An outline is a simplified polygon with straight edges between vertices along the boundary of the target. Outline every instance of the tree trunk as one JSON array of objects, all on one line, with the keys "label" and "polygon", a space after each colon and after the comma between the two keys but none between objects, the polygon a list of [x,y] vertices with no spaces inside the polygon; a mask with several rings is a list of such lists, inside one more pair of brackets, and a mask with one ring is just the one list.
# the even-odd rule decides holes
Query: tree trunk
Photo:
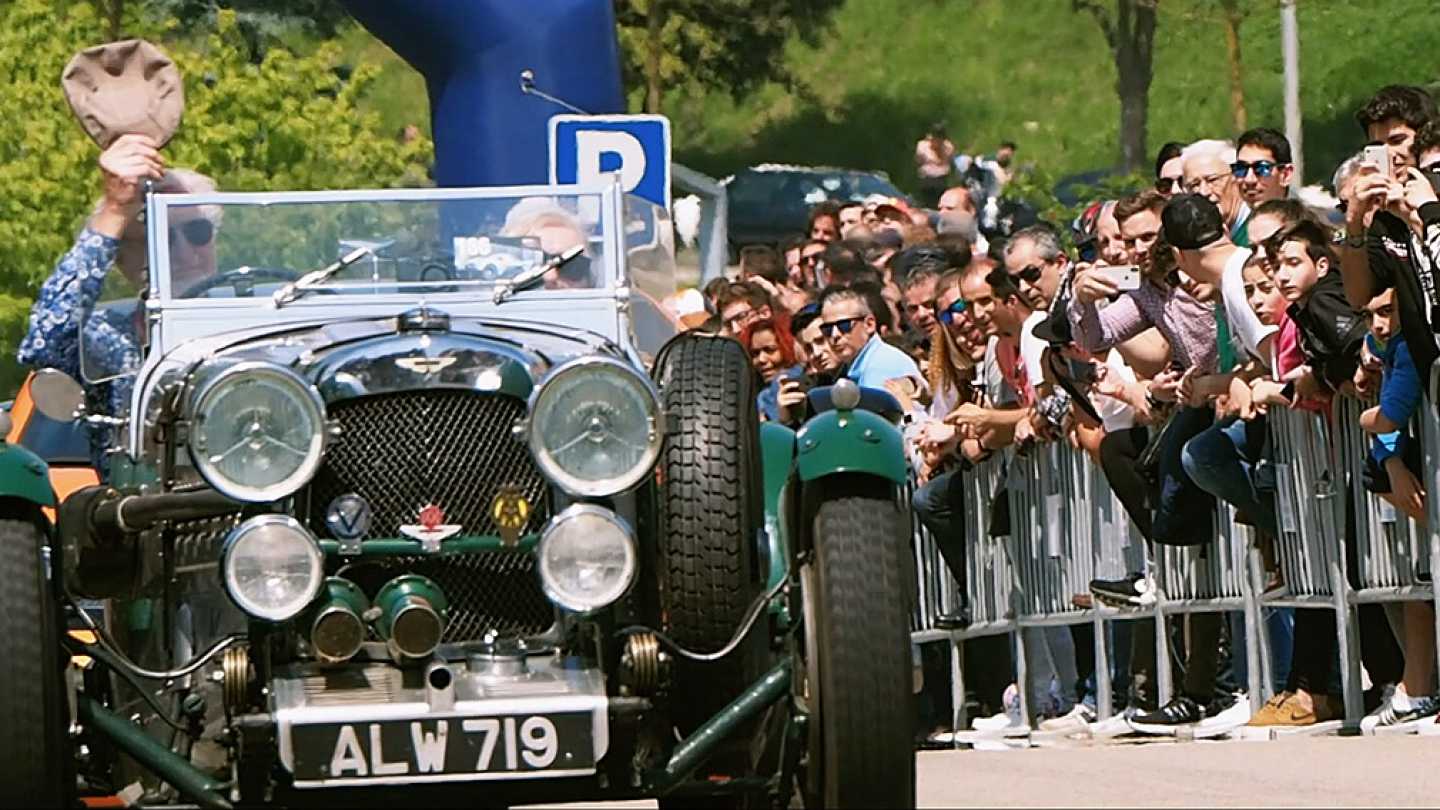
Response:
[{"label": "tree trunk", "polygon": [[647,45],[645,69],[646,79],[646,94],[645,111],[651,114],[661,114],[661,61],[663,53],[663,44],[662,39],[663,21],[661,12],[662,0],[649,0],[647,12]]},{"label": "tree trunk", "polygon": [[1150,163],[1147,147],[1148,125],[1148,94],[1153,74],[1153,50],[1157,0],[1117,0],[1118,14],[1113,32],[1107,32],[1107,38],[1111,43],[1117,69],[1117,92],[1121,105],[1120,122],[1121,166],[1124,171],[1137,172],[1146,169]]},{"label": "tree trunk", "polygon": [[1243,82],[1243,71],[1240,32],[1243,15],[1235,0],[1227,0],[1224,11],[1230,88],[1230,98],[1234,131],[1237,135],[1249,129]]}]

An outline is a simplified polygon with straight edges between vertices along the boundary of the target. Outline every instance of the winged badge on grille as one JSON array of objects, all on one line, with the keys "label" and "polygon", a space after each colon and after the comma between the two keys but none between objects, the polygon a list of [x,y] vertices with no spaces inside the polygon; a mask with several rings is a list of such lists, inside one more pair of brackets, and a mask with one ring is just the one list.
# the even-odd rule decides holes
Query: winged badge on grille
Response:
[{"label": "winged badge on grille", "polygon": [[418,516],[419,524],[403,525],[399,527],[401,533],[420,541],[425,552],[437,552],[442,541],[458,534],[463,527],[457,524],[446,524],[444,511],[437,504],[431,503],[421,508]]}]

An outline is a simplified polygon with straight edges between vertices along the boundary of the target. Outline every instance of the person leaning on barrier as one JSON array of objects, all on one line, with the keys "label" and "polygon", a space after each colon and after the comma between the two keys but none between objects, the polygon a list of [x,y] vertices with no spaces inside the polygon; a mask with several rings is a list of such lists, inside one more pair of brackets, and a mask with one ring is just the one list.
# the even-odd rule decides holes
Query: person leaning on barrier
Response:
[{"label": "person leaning on barrier", "polygon": [[1381,168],[1364,163],[1342,197],[1347,221],[1340,265],[1349,304],[1363,308],[1377,293],[1393,287],[1400,326],[1418,368],[1430,369],[1438,355],[1435,330],[1440,329],[1440,300],[1436,294],[1440,252],[1430,248],[1440,240],[1440,206],[1423,173],[1411,173],[1419,158],[1440,159],[1440,131],[1430,124],[1436,117],[1436,105],[1428,93],[1418,87],[1388,86],[1377,92],[1355,116],[1369,143],[1386,145],[1391,164]]}]

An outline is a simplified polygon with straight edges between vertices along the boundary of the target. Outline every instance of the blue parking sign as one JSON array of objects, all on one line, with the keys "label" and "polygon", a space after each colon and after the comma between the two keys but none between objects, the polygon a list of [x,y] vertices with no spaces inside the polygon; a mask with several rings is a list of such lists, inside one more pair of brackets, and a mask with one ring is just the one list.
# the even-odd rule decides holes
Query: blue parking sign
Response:
[{"label": "blue parking sign", "polygon": [[572,184],[598,181],[604,173],[619,172],[624,190],[669,209],[670,203],[670,177],[671,139],[669,119],[658,115],[626,115],[588,116],[563,114],[552,117],[549,122],[550,176],[551,183]]}]

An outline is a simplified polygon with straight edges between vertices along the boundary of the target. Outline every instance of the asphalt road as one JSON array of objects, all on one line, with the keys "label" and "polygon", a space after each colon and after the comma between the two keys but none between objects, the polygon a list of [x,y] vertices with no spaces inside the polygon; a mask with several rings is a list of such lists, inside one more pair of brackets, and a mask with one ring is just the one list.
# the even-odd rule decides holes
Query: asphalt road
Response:
[{"label": "asphalt road", "polygon": [[[918,798],[921,808],[970,807],[1251,807],[1336,806],[1431,807],[1440,805],[1440,737],[1406,736],[1353,738],[1324,737],[1262,742],[1147,742],[992,752],[970,751],[925,752],[918,756]],[[617,808],[650,808],[653,801],[605,805]]]}]

